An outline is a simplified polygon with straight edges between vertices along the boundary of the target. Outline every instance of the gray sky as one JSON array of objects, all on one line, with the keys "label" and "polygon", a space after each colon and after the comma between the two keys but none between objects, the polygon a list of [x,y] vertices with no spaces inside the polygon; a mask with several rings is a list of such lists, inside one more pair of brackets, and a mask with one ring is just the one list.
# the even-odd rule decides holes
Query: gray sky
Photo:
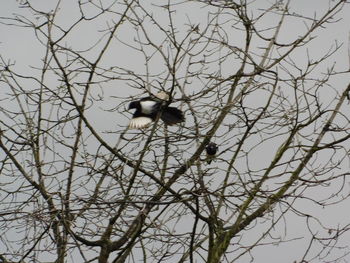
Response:
[{"label": "gray sky", "polygon": [[[4,59],[16,62],[15,68],[25,74],[36,74],[31,66],[40,66],[42,62],[43,50],[37,40],[33,39],[33,35],[30,30],[17,27],[10,27],[0,24],[0,53]],[[349,57],[350,7],[349,5],[336,16],[342,20],[328,26],[322,30],[318,30],[312,35],[317,36],[308,47],[308,52],[311,56],[316,58],[332,47],[336,42],[343,45],[338,52],[330,59],[329,64],[335,63],[336,70],[349,70]],[[127,126],[129,115],[117,114],[113,111],[108,113],[103,110],[116,107],[122,100],[108,96],[126,97],[138,93],[128,87],[120,80],[103,85],[105,100],[96,106],[95,111],[90,113],[93,124],[98,126],[101,131],[106,130],[112,131]],[[296,259],[295,255],[304,251],[307,240],[302,240],[291,247],[289,242],[282,243],[274,247],[258,247],[254,249],[253,262],[268,262],[272,263],[291,262]],[[110,49],[108,55],[104,61],[104,65],[124,67],[141,73],[145,73],[143,58],[140,54],[131,50],[126,46],[115,41],[115,48]],[[310,206],[306,200],[297,204],[300,210],[306,213],[318,214],[325,226],[349,224],[348,209],[350,205],[350,200],[322,209],[318,208],[310,211],[315,206]],[[102,34],[99,30],[107,28],[106,20],[102,19],[92,26],[88,23],[77,29],[76,35],[72,36],[68,45],[82,50],[87,48]],[[320,16],[329,4],[326,0],[291,0],[291,9],[306,16]],[[196,4],[190,2],[178,14],[177,25],[180,29],[186,21],[186,17],[190,17],[192,22],[197,21],[200,28],[205,24],[206,10],[190,8]],[[278,41],[284,43],[305,32],[307,25],[290,23],[288,17],[283,29]],[[286,235],[291,239],[302,237],[305,232],[305,228],[300,226],[305,222],[304,218],[290,216],[286,219],[288,226]],[[61,11],[62,15],[57,18],[63,26],[68,25],[75,19],[77,10],[72,2],[65,0]],[[18,9],[16,0],[3,0],[0,11],[0,17],[9,17],[16,13],[26,16],[30,15],[23,9]],[[123,41],[133,41],[134,33],[130,28],[122,28],[118,34]],[[333,78],[330,82],[342,88],[349,83],[349,76],[340,75]],[[292,56],[301,65],[307,62],[307,50],[303,49]],[[54,7],[48,5],[55,1],[33,1],[39,7],[49,10]],[[154,59],[152,73],[160,71],[163,65],[160,60]],[[277,23],[272,16],[266,18],[262,26],[268,27]],[[273,152],[266,149],[266,155],[259,157],[261,164],[265,164],[264,159],[269,160]],[[242,240],[250,241],[257,232],[247,231]],[[238,36],[231,35],[232,41],[238,44],[241,42]],[[348,234],[342,241],[345,246],[350,238]],[[248,262],[249,256],[242,258],[239,262]],[[114,141],[114,137],[105,135],[107,140]],[[256,5],[264,5],[265,1],[257,1]],[[164,14],[154,13],[160,20]],[[277,231],[284,235],[283,227]],[[321,74],[325,67],[314,74]],[[86,52],[93,58],[95,53]],[[313,195],[318,195],[317,191],[309,193]],[[57,85],[57,81],[53,80],[53,85]],[[329,194],[333,193],[333,189],[329,189]],[[198,85],[194,90],[202,88]],[[315,221],[310,225],[316,225]],[[343,252],[349,252],[349,248]],[[350,257],[345,258],[350,261]]]}]

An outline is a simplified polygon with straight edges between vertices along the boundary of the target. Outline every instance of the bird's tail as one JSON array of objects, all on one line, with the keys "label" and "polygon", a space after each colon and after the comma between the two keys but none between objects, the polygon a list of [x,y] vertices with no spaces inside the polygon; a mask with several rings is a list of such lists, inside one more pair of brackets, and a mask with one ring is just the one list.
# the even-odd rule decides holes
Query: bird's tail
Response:
[{"label": "bird's tail", "polygon": [[164,108],[161,114],[161,118],[165,124],[166,123],[168,125],[173,125],[184,121],[184,116],[182,111],[174,107],[168,107]]}]

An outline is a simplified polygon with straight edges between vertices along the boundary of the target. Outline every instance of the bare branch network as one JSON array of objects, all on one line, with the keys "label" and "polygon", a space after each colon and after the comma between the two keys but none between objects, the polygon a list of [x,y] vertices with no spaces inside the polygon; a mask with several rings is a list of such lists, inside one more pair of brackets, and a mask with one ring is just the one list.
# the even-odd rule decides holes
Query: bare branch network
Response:
[{"label": "bare branch network", "polygon": [[[345,262],[349,258],[349,218],[343,210],[349,207],[350,94],[348,49],[346,39],[333,39],[323,33],[337,27],[349,13],[348,0],[322,1],[309,14],[297,8],[295,1],[194,1],[82,0],[76,1],[56,0],[41,4],[37,1],[17,1],[17,12],[0,18],[0,26],[22,42],[22,48],[12,53],[1,48],[0,77],[1,94],[0,117],[0,262],[100,262],[265,262],[262,254],[279,254],[284,262]],[[147,127],[134,130],[128,127],[133,111],[128,110],[130,102],[149,96],[161,104]],[[168,106],[178,108],[184,115],[185,121],[170,123],[162,115]],[[168,94],[162,100],[159,94]]]}]

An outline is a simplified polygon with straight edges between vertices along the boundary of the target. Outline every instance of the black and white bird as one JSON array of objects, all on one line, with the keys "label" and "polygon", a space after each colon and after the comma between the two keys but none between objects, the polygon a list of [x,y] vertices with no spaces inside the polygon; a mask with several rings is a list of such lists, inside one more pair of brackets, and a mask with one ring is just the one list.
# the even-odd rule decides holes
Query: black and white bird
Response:
[{"label": "black and white bird", "polygon": [[171,107],[164,105],[165,100],[162,100],[161,95],[156,94],[158,98],[147,97],[136,101],[132,101],[129,105],[129,109],[136,109],[131,120],[129,124],[129,128],[133,129],[137,129],[146,127],[150,124],[157,119],[158,114],[160,114],[160,118],[165,124],[169,125],[173,125],[184,121],[184,115],[182,111],[174,107]]},{"label": "black and white bird", "polygon": [[206,160],[209,165],[216,156],[217,150],[218,152],[218,148],[217,144],[216,144],[212,142],[210,142],[206,147],[206,152],[207,156]]}]

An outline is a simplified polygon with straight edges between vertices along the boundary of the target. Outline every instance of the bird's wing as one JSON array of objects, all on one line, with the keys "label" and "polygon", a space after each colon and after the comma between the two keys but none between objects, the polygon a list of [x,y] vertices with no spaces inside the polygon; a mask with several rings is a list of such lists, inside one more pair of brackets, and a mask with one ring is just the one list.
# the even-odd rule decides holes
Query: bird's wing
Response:
[{"label": "bird's wing", "polygon": [[146,127],[153,121],[151,118],[142,116],[143,117],[136,117],[131,119],[129,124],[129,128],[132,129],[138,129]]},{"label": "bird's wing", "polygon": [[159,91],[161,92],[158,92],[155,96],[160,99],[166,101],[170,100],[169,99],[169,95],[165,92],[163,91]]},{"label": "bird's wing", "polygon": [[165,108],[164,108],[161,114],[161,119],[168,125],[173,125],[184,121],[184,116],[182,111],[176,108],[172,107],[167,107]]}]

